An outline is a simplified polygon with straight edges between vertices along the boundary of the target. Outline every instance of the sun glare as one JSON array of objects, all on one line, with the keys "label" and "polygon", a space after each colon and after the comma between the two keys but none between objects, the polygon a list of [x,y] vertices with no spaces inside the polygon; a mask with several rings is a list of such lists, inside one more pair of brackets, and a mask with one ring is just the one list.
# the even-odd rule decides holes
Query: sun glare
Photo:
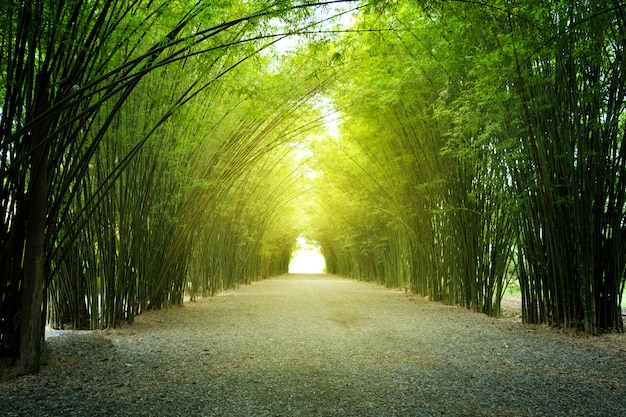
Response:
[{"label": "sun glare", "polygon": [[313,274],[325,272],[325,260],[320,251],[319,245],[315,242],[310,242],[305,239],[307,238],[299,237],[297,238],[298,244],[297,248],[292,257],[289,267],[289,273],[308,273]]}]

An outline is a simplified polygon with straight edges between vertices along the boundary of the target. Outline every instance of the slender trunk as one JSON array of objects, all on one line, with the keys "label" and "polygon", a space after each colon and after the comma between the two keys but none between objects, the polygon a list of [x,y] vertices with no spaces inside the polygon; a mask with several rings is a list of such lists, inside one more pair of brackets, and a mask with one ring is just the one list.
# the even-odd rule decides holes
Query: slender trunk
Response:
[{"label": "slender trunk", "polygon": [[[36,126],[27,138],[30,142],[30,178],[27,196],[26,235],[24,258],[24,276],[22,284],[22,311],[20,323],[20,372],[26,374],[38,372],[40,365],[41,346],[43,327],[43,296],[45,269],[45,256],[44,251],[47,209],[48,186],[47,169],[47,149],[46,138],[48,129],[44,120]],[[47,107],[47,92],[49,83],[46,76],[42,74],[37,85],[38,96],[36,102],[34,116],[41,114]]]}]

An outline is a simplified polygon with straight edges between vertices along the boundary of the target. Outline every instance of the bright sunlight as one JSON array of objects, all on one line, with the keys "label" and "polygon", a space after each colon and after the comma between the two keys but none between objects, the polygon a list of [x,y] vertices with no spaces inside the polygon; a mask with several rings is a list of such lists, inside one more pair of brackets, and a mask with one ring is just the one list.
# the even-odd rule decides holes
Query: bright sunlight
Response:
[{"label": "bright sunlight", "polygon": [[297,238],[297,247],[293,254],[289,267],[289,273],[308,273],[312,274],[325,272],[325,259],[321,253],[321,249],[318,243],[314,241],[310,241],[301,236]]}]

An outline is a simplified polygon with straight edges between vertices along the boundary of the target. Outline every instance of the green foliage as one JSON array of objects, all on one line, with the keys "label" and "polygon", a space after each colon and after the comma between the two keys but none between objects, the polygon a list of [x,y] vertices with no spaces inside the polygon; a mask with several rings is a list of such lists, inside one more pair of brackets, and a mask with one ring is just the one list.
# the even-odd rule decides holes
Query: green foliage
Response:
[{"label": "green foliage", "polygon": [[321,220],[340,227],[321,227],[317,234],[333,272],[409,288],[432,298],[497,315],[511,263],[515,262],[524,302],[523,317],[527,322],[548,322],[560,326],[579,325],[593,335],[600,329],[623,329],[618,300],[625,281],[623,236],[624,204],[623,116],[624,112],[623,68],[624,6],[619,4],[503,2],[423,2],[422,6],[380,3],[359,17],[354,26],[355,31],[334,44],[326,59],[341,70],[331,96],[343,122],[338,152],[330,153],[318,165],[339,191],[325,193]]},{"label": "green foliage", "polygon": [[[609,329],[623,330],[620,307],[626,279],[624,233],[626,207],[624,49],[626,25],[624,5],[617,2],[377,2],[339,7],[327,4],[314,14],[311,3],[268,2],[101,1],[6,1],[0,4],[0,132],[0,204],[5,212],[0,229],[0,349],[17,359],[21,345],[24,372],[36,370],[42,326],[40,314],[45,303],[53,325],[100,329],[132,320],[136,314],[286,271],[296,236],[302,233],[320,242],[330,272],[414,291],[434,299],[493,315],[500,313],[500,300],[510,278],[518,279],[523,301],[523,320],[579,327],[592,334]],[[301,48],[291,55],[275,47],[278,41],[294,34]],[[350,8],[354,14],[350,29],[329,33]]]},{"label": "green foliage", "polygon": [[[387,285],[404,287],[450,303],[460,303],[479,311],[498,314],[504,274],[508,262],[512,232],[510,222],[503,220],[502,185],[496,186],[499,179],[494,153],[501,147],[494,122],[489,131],[477,120],[472,128],[463,123],[461,105],[473,109],[473,101],[459,85],[470,84],[466,74],[460,81],[455,74],[465,74],[470,63],[458,61],[467,40],[454,44],[449,41],[450,29],[448,22],[441,24],[415,14],[415,7],[407,6],[372,11],[356,23],[356,27],[375,31],[353,35],[337,46],[345,60],[356,63],[343,73],[333,96],[335,106],[342,109],[341,151],[347,155],[339,165],[344,173],[349,165],[354,167],[343,195],[350,200],[335,204],[356,212],[344,215],[353,230],[330,239],[326,236],[317,238],[333,257],[357,258],[337,263],[336,272],[346,275],[379,280]],[[319,163],[325,171],[329,162],[324,160]],[[456,55],[449,51],[459,47]]]},{"label": "green foliage", "polygon": [[515,167],[513,178],[520,194],[527,196],[521,202],[524,216],[520,218],[520,281],[525,304],[525,320],[532,322],[549,322],[555,325],[580,327],[593,334],[606,329],[624,330],[619,304],[619,296],[625,279],[623,237],[625,183],[624,179],[623,142],[622,120],[624,112],[623,48],[619,45],[624,38],[623,5],[591,4],[555,4],[549,11],[550,21],[538,21],[537,27],[545,33],[546,43],[529,59],[523,60],[517,56],[516,91],[520,101],[526,133],[520,141],[528,162]]},{"label": "green foliage", "polygon": [[[0,231],[0,346],[3,355],[22,356],[24,373],[38,370],[37,346],[43,334],[42,305],[47,298],[52,324],[79,327],[112,327],[144,310],[182,303],[185,289],[202,286],[203,292],[213,292],[217,276],[231,284],[286,271],[292,243],[299,231],[279,227],[276,215],[297,216],[288,197],[294,181],[274,179],[295,171],[278,149],[290,140],[291,109],[300,106],[318,83],[294,83],[291,88],[257,90],[271,71],[259,52],[275,42],[267,24],[274,16],[288,16],[293,31],[300,20],[310,26],[309,4],[248,2],[120,1],[87,2],[38,0],[31,2],[3,2],[0,38],[2,87],[0,201],[5,213]],[[216,272],[200,283],[191,273],[206,259],[216,236],[223,245]],[[252,168],[269,181],[265,183],[245,176]],[[237,82],[226,78],[248,63]],[[260,108],[250,103],[249,98],[269,104]],[[272,165],[263,158],[276,158]]]}]

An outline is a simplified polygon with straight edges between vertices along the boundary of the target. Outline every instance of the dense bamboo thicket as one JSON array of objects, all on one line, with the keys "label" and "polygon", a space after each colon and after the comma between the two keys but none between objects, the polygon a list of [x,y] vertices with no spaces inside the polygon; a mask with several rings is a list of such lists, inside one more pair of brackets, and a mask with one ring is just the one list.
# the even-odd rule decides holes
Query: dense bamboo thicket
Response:
[{"label": "dense bamboo thicket", "polygon": [[[162,308],[287,271],[296,236],[303,234],[320,242],[329,272],[400,288],[491,315],[499,315],[502,294],[510,281],[520,282],[525,322],[580,328],[589,333],[623,329],[620,305],[626,279],[626,68],[626,5],[616,1],[537,1],[303,2],[190,2],[177,0],[21,1],[0,2],[0,138],[0,204],[5,212],[0,227],[0,354],[19,359],[23,373],[37,371],[44,321],[56,327],[107,328],[130,320],[145,310]],[[292,42],[275,48],[286,37]]]},{"label": "dense bamboo thicket", "polygon": [[[335,101],[342,115],[341,142],[336,145],[345,151],[344,159],[333,164],[337,169],[328,176],[348,178],[346,186],[332,191],[336,204],[350,209],[336,213],[328,202],[332,196],[322,195],[324,216],[333,223],[349,224],[352,230],[342,233],[320,230],[319,239],[329,259],[329,270],[339,274],[380,281],[386,285],[402,287],[448,303],[457,303],[488,314],[498,314],[500,300],[506,284],[514,235],[513,219],[509,217],[511,187],[507,179],[507,167],[500,165],[505,153],[500,147],[499,132],[482,133],[477,121],[457,119],[468,116],[453,109],[469,99],[457,85],[473,82],[457,58],[466,54],[461,43],[457,45],[459,55],[433,56],[431,50],[447,51],[451,47],[440,32],[447,30],[426,16],[408,28],[409,10],[394,10],[393,14],[373,12],[358,23],[364,27],[387,25],[404,25],[405,30],[379,34],[338,45],[342,61],[365,60],[371,64],[348,69],[339,81]],[[325,168],[329,162],[320,162]]]},{"label": "dense bamboo thicket", "polygon": [[307,29],[319,19],[309,9],[316,4],[251,2],[214,4],[202,1],[35,1],[30,2],[8,1],[0,4],[0,65],[2,110],[1,199],[4,213],[0,235],[0,354],[18,358],[23,372],[37,371],[45,318],[54,326],[97,328],[119,325],[143,311],[182,303],[185,294],[194,297],[254,279],[287,271],[290,253],[301,228],[296,220],[299,194],[294,181],[302,175],[293,143],[299,133],[293,125],[296,118],[303,126],[317,119],[316,110],[307,104],[324,80],[285,79],[277,71],[271,45],[290,34]]},{"label": "dense bamboo thicket", "polygon": [[334,141],[341,159],[328,163],[329,154],[321,156],[326,178],[333,178],[334,190],[320,184],[319,209],[322,222],[316,232],[332,272],[410,289],[432,298],[497,316],[504,289],[510,280],[519,280],[523,301],[523,317],[526,322],[581,328],[594,335],[601,330],[623,330],[620,306],[626,275],[626,202],[624,38],[625,6],[618,2],[423,2],[422,7],[399,5],[371,9],[354,23],[354,29],[368,32],[348,35],[335,44],[332,58],[342,70],[333,96],[341,119],[340,140]]}]

